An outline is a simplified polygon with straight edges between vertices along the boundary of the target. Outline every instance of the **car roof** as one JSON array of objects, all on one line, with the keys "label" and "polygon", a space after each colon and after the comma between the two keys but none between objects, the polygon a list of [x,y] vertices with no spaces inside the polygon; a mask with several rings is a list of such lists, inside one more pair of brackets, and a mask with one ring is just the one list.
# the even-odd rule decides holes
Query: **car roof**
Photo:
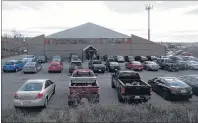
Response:
[{"label": "car roof", "polygon": [[30,79],[25,82],[27,83],[33,83],[31,82],[38,83],[43,83],[47,80],[50,80],[48,79]]},{"label": "car roof", "polygon": [[121,72],[129,73],[137,73],[137,72],[129,70],[122,70],[118,72],[123,73]]},{"label": "car roof", "polygon": [[79,72],[94,72],[90,69],[77,69],[73,71],[76,72],[78,71]]},{"label": "car roof", "polygon": [[77,60],[72,60],[71,63],[74,62],[83,62],[79,59]]}]

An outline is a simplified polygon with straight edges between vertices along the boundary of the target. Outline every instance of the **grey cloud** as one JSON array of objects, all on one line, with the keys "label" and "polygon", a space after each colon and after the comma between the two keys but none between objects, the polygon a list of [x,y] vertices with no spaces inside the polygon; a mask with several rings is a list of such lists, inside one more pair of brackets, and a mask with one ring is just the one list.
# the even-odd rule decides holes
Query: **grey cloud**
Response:
[{"label": "grey cloud", "polygon": [[17,3],[16,1],[12,2],[14,1],[2,1],[2,10],[10,10],[21,9],[21,7],[18,3],[20,2]]},{"label": "grey cloud", "polygon": [[160,10],[160,9],[163,10],[175,8],[186,7],[191,6],[198,5],[198,1],[163,1],[160,3],[159,3],[156,1],[105,1],[104,4],[111,10],[115,12],[122,13],[136,13],[145,11],[145,5],[148,4],[152,4],[155,9]]},{"label": "grey cloud", "polygon": [[196,8],[192,10],[187,12],[186,14],[194,14],[198,15],[198,8]]}]

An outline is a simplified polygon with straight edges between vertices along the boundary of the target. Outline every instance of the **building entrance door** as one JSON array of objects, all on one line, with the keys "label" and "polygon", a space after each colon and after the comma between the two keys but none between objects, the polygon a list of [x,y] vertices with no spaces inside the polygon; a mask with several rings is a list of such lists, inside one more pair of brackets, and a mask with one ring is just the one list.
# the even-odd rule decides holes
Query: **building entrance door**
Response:
[{"label": "building entrance door", "polygon": [[92,46],[89,46],[85,48],[84,51],[86,61],[87,60],[89,60],[93,59],[93,57],[98,55],[98,51],[97,53],[98,50]]}]

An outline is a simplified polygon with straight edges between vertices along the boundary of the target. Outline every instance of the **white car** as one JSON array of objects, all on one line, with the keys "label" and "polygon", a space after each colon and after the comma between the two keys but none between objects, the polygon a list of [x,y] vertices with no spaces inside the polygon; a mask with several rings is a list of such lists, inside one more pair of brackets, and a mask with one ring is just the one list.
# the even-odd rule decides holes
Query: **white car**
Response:
[{"label": "white car", "polygon": [[192,70],[198,70],[198,62],[194,61],[188,61],[187,65],[188,63],[188,68]]},{"label": "white car", "polygon": [[15,93],[13,103],[15,108],[20,107],[35,107],[39,106],[46,108],[48,104],[48,102],[52,95],[55,94],[55,87],[56,87],[55,83],[48,79],[31,79],[24,83],[20,89]]}]

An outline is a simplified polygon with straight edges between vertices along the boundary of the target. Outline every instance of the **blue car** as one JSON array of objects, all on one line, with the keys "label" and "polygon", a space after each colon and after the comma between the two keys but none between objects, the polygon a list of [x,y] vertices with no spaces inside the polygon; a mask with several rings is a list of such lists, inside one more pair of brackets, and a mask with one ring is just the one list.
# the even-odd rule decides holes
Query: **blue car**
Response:
[{"label": "blue car", "polygon": [[5,62],[3,66],[3,72],[11,71],[15,71],[16,72],[23,69],[24,63],[22,61],[16,60],[10,60],[6,62]]}]

